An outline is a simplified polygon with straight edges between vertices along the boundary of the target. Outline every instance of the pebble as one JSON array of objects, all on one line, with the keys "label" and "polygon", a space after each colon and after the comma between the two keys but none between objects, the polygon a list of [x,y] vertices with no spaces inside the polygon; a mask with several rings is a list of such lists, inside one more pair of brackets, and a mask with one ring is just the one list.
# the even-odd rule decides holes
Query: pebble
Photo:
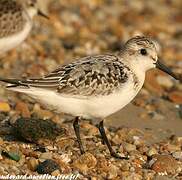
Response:
[{"label": "pebble", "polygon": [[0,112],[9,112],[11,109],[8,103],[5,102],[1,102],[0,100]]},{"label": "pebble", "polygon": [[[154,178],[155,172],[151,170],[145,169],[143,171],[143,178],[141,179],[148,180],[154,180]],[[155,178],[155,180],[156,180],[156,179]]]},{"label": "pebble", "polygon": [[69,154],[62,154],[60,157],[63,162],[65,163],[69,163],[71,160],[70,156],[72,155]]},{"label": "pebble", "polygon": [[3,160],[3,157],[0,153],[0,160]]},{"label": "pebble", "polygon": [[108,177],[106,178],[111,179],[115,179],[117,177],[119,168],[114,165],[111,164],[110,167],[110,169],[108,173]]},{"label": "pebble", "polygon": [[4,167],[0,166],[0,175],[5,175],[6,174],[5,169]]},{"label": "pebble", "polygon": [[[36,25],[29,37],[23,44],[1,58],[0,77],[38,77],[46,74],[61,64],[66,64],[70,62],[75,58],[100,53],[116,53],[112,51],[119,51],[126,40],[135,35],[148,35],[160,42],[162,51],[162,57],[175,73],[181,74],[182,57],[181,54],[181,0],[140,1],[136,0],[123,3],[117,0],[113,1],[109,0],[105,1],[101,0],[84,1],[76,0],[69,1],[65,0],[52,1],[53,0],[41,0],[44,7],[47,1],[51,1],[47,9],[50,22],[38,17],[35,21]],[[154,179],[181,179],[181,172],[177,172],[171,177],[170,175],[164,176],[162,171],[158,177],[156,171],[152,170],[147,166],[149,159],[155,159],[155,151],[149,148],[155,148],[161,154],[170,154],[181,165],[179,149],[171,147],[164,146],[166,141],[173,141],[168,139],[168,130],[165,134],[164,142],[163,139],[163,133],[159,135],[150,130],[151,126],[142,126],[147,128],[147,134],[144,129],[143,133],[136,132],[130,132],[135,128],[125,128],[130,124],[120,123],[120,125],[126,126],[121,133],[121,128],[111,128],[108,134],[114,149],[123,153],[128,154],[125,150],[118,147],[124,142],[135,145],[137,150],[129,152],[129,160],[121,160],[113,158],[106,152],[106,146],[101,144],[100,137],[97,129],[85,121],[80,122],[81,132],[85,149],[93,155],[96,159],[97,163],[90,168],[86,167],[88,169],[86,173],[80,173],[80,179],[109,179],[118,180],[122,179],[131,180],[143,179],[147,180]],[[157,114],[153,114],[153,120],[162,120],[160,114],[165,115],[175,111],[173,107],[177,104],[180,105],[179,97],[182,89],[182,85],[166,74],[154,69],[147,73],[145,87],[140,94],[143,98],[139,98],[138,104],[140,106],[136,112],[147,109],[145,117],[143,121],[148,120],[149,116],[147,112],[157,112]],[[68,174],[77,174],[80,170],[73,167],[73,162],[81,158],[78,148],[72,140],[65,141],[57,143],[58,135],[49,131],[39,131],[39,126],[37,121],[33,121],[29,119],[31,122],[26,121],[21,125],[17,126],[23,136],[32,142],[38,138],[38,145],[40,137],[44,142],[48,142],[46,138],[50,139],[47,144],[44,144],[46,151],[52,153],[52,160],[55,160],[60,169],[52,170],[51,175]],[[33,105],[36,101],[29,101],[30,99],[23,95],[16,96],[16,93],[11,93],[11,98],[6,88],[0,88],[0,98],[4,103],[8,99],[8,103],[11,109],[0,114],[0,123],[9,126],[9,122],[12,124],[20,115],[24,117],[29,116],[26,112],[17,112],[18,108],[14,109],[19,99],[26,99],[25,103],[29,110],[32,117],[39,117],[40,120],[49,118],[56,123],[61,125],[62,115],[55,117],[53,111],[45,110],[41,106]],[[38,175],[27,167],[28,160],[32,157],[41,164],[40,157],[43,152],[34,150],[35,143],[23,142],[31,147],[25,147],[25,150],[23,154],[26,158],[23,164],[23,157],[17,162],[5,157],[0,161],[0,174],[25,174]],[[14,134],[1,135],[3,141],[0,145],[0,151],[12,145],[21,146],[22,142],[15,140]],[[75,136],[71,122],[67,121],[63,124],[69,131],[69,137],[64,133],[62,138],[70,138],[75,140]],[[178,148],[182,146],[182,137],[177,137],[173,144],[178,146]],[[171,114],[167,119],[175,119],[180,116]],[[159,100],[160,95],[166,99],[168,98],[171,102],[163,101]],[[116,121],[118,122],[126,117],[118,115]],[[27,133],[29,129],[35,135],[35,139]],[[176,97],[173,92],[178,92]],[[154,102],[154,96],[158,100]],[[30,128],[30,122],[34,125]],[[83,160],[84,165],[88,162]],[[82,126],[86,122],[87,124]]]},{"label": "pebble", "polygon": [[100,155],[99,159],[98,157],[97,160],[97,166],[98,172],[104,172],[106,175],[109,171],[110,162],[105,158],[105,157]]},{"label": "pebble", "polygon": [[46,159],[52,159],[52,153],[50,152],[44,152],[46,153],[42,153],[39,158],[39,159],[41,162],[45,160]]},{"label": "pebble", "polygon": [[53,118],[54,114],[50,111],[41,109],[41,108],[39,104],[35,104],[33,110],[34,114],[35,112],[36,114],[38,117],[38,118],[46,120],[46,119],[50,119]]},{"label": "pebble", "polygon": [[40,174],[50,174],[56,170],[59,170],[59,165],[54,161],[49,159],[47,160],[46,160],[38,165],[36,169],[36,171]]},{"label": "pebble", "polygon": [[11,166],[10,169],[11,172],[15,175],[20,174],[20,169],[19,168],[15,166]]},{"label": "pebble", "polygon": [[182,104],[178,105],[180,106],[177,106],[179,114],[179,116],[182,120]]},{"label": "pebble", "polygon": [[127,176],[122,179],[129,180],[142,180],[142,176],[141,175],[134,172],[130,172]]},{"label": "pebble", "polygon": [[30,171],[35,171],[38,165],[39,164],[38,159],[31,157],[27,162],[28,169],[32,170]]},{"label": "pebble", "polygon": [[154,112],[150,112],[149,114],[151,118],[152,116],[152,119],[157,120],[157,121],[164,120],[165,117],[161,114]]},{"label": "pebble", "polygon": [[175,91],[171,92],[168,96],[171,101],[177,104],[182,104],[182,93],[179,91]]},{"label": "pebble", "polygon": [[136,145],[131,144],[127,143],[123,143],[123,147],[125,150],[125,151],[129,152],[137,150],[136,149]]},{"label": "pebble", "polygon": [[56,145],[57,146],[62,150],[66,150],[66,148],[71,147],[74,145],[75,141],[73,139],[69,138],[63,138],[65,139],[61,139],[57,140]]},{"label": "pebble", "polygon": [[172,156],[168,155],[156,155],[153,160],[155,162],[151,165],[151,169],[158,173],[164,173],[171,174],[175,174],[179,167],[178,163]]},{"label": "pebble", "polygon": [[155,148],[151,147],[147,152],[147,154],[146,152],[147,156],[151,157],[152,156],[156,154],[158,154],[158,152]]},{"label": "pebble", "polygon": [[130,163],[126,162],[124,162],[121,166],[122,171],[129,171],[130,167],[131,167]]},{"label": "pebble", "polygon": [[158,72],[154,71],[156,72],[148,72],[146,75],[145,84],[143,85],[147,88],[146,89],[152,92],[156,93],[160,95],[163,94],[164,90],[163,89],[159,84],[156,79],[156,78],[158,74]]},{"label": "pebble", "polygon": [[59,171],[58,169],[54,171],[50,174],[53,176],[60,176],[61,174],[60,169]]},{"label": "pebble", "polygon": [[31,114],[27,105],[27,104],[21,101],[19,101],[16,105],[15,109],[17,113],[18,112],[22,117],[26,118],[30,118],[31,116]]},{"label": "pebble", "polygon": [[97,159],[90,153],[86,153],[82,155],[78,158],[78,159],[73,162],[73,166],[77,169],[83,173],[85,173],[89,171],[91,169],[95,168],[95,167],[97,163]]},{"label": "pebble", "polygon": [[158,76],[157,77],[157,82],[162,86],[166,88],[170,88],[173,87],[174,84],[173,83],[172,79],[169,77],[160,75]]},{"label": "pebble", "polygon": [[19,152],[3,151],[2,150],[1,154],[6,157],[11,159],[12,160],[16,161],[16,162],[20,161],[21,157],[21,153]]},{"label": "pebble", "polygon": [[38,142],[38,141],[43,139],[44,141],[47,139],[53,140],[54,139],[58,136],[65,134],[65,130],[66,129],[62,128],[55,123],[50,120],[45,120],[33,118],[19,118],[13,125],[14,129],[14,133],[17,137],[21,137],[31,142]]},{"label": "pebble", "polygon": [[172,155],[175,159],[182,160],[182,151],[175,151],[177,152],[173,152]]},{"label": "pebble", "polygon": [[86,122],[85,122],[81,124],[81,128],[87,131],[87,135],[90,136],[88,135],[93,136],[94,136],[98,134],[98,128],[91,124]]},{"label": "pebble", "polygon": [[175,152],[176,151],[180,151],[181,149],[181,147],[177,145],[170,144],[166,144],[168,145],[165,145],[165,149],[169,151],[171,153]]}]

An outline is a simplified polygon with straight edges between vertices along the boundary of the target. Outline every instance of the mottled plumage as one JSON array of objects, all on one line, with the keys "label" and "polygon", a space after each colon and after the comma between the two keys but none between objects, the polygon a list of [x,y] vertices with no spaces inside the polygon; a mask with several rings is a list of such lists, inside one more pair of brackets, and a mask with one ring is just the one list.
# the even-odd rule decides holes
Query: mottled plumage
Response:
[{"label": "mottled plumage", "polygon": [[173,73],[161,66],[157,59],[157,53],[155,45],[151,39],[144,37],[139,37],[138,36],[127,41],[121,51],[114,55],[107,55],[109,54],[90,56],[81,58],[67,65],[62,66],[41,78],[20,80],[12,79],[0,79],[2,81],[9,83],[8,89],[25,93],[36,99],[42,103],[47,105],[57,112],[64,112],[76,116],[80,116],[86,118],[103,118],[119,110],[131,101],[137,94],[142,87],[145,79],[145,72],[149,69],[156,67],[162,69],[166,72],[175,77]]},{"label": "mottled plumage", "polygon": [[12,49],[18,45],[25,40],[32,28],[33,22],[33,18],[37,13],[44,16],[38,9],[36,0],[0,0],[0,54]]},{"label": "mottled plumage", "polygon": [[55,91],[61,94],[86,96],[107,95],[111,94],[119,88],[128,80],[130,75],[132,79],[132,73],[127,66],[126,66],[120,61],[119,61],[117,56],[111,55],[99,55],[95,56],[90,56],[82,58],[78,61],[76,61],[68,65],[62,66],[57,69],[49,74],[42,78],[36,79],[28,79],[17,84],[25,85],[29,87],[36,87],[50,89]]},{"label": "mottled plumage", "polygon": [[3,38],[9,36],[22,30],[26,22],[26,19],[23,14],[23,8],[20,4],[15,1],[11,0],[0,0],[0,38]]},{"label": "mottled plumage", "polygon": [[[80,150],[82,155],[85,151],[80,136],[79,118],[102,119],[118,111],[129,103],[137,94],[144,84],[146,70],[156,67],[172,76],[176,79],[180,79],[172,71],[157,60],[157,53],[155,45],[151,39],[137,36],[128,41],[117,55],[98,55],[85,57],[64,66],[62,66],[42,78],[21,80],[0,78],[0,80],[9,84],[7,88],[11,90],[24,93],[34,98],[51,109],[57,112],[62,112],[76,116],[73,126]],[[103,141],[107,146],[112,157],[122,158],[113,150],[105,132],[102,120],[101,122],[97,125]]]}]

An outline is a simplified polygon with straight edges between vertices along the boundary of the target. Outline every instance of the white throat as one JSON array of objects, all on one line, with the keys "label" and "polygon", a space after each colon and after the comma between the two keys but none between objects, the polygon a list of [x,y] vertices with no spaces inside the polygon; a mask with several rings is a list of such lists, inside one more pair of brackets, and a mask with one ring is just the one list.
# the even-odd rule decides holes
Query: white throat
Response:
[{"label": "white throat", "polygon": [[38,10],[35,8],[29,7],[31,8],[26,8],[26,10],[30,18],[33,19],[34,16],[37,15]]}]

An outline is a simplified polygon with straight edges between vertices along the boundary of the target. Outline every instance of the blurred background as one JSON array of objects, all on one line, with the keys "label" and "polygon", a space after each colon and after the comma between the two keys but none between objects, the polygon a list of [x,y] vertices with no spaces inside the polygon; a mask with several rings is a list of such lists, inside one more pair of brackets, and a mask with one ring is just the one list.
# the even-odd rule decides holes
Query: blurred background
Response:
[{"label": "blurred background", "polygon": [[[55,69],[58,65],[68,63],[77,58],[93,54],[108,53],[113,53],[120,50],[121,46],[130,38],[136,35],[144,35],[149,36],[155,39],[158,47],[159,55],[167,65],[171,67],[176,73],[181,74],[182,70],[182,54],[181,50],[182,46],[182,13],[181,9],[182,5],[182,0],[155,0],[151,1],[139,0],[134,0],[130,1],[126,0],[68,0],[39,0],[40,8],[51,17],[49,21],[37,16],[34,21],[34,27],[31,33],[23,43],[15,49],[3,55],[0,61],[0,76],[11,77],[32,77],[41,76]],[[147,74],[145,87],[139,95],[139,99],[144,99],[145,103],[139,102],[138,105],[148,109],[149,113],[153,112],[153,107],[147,107],[147,102],[149,105],[153,101],[152,96],[157,98],[160,96],[168,103],[173,102],[172,107],[182,104],[182,85],[167,75],[157,70],[153,70]],[[8,92],[1,88],[2,99],[6,99],[4,93]],[[129,122],[126,114],[126,124],[131,125],[131,119]],[[134,126],[138,124],[134,122]],[[124,116],[122,111],[122,117]]]},{"label": "blurred background", "polygon": [[[176,73],[181,74],[182,70],[182,54],[181,50],[182,46],[182,13],[181,9],[182,5],[182,0],[155,0],[151,1],[139,0],[93,0],[91,1],[85,0],[52,0],[39,0],[39,6],[50,17],[49,21],[37,16],[34,21],[34,27],[31,33],[23,43],[15,49],[1,56],[0,65],[0,76],[7,77],[32,77],[41,76],[53,70],[58,66],[62,64],[68,63],[77,58],[93,54],[110,53],[114,53],[120,50],[121,46],[130,38],[136,35],[144,35],[152,37],[156,40],[159,55],[167,65],[173,69]],[[122,120],[120,125],[133,126],[133,127],[144,128],[151,126],[156,129],[159,124],[167,129],[173,125],[174,127],[174,133],[181,134],[181,125],[180,114],[174,110],[181,111],[182,97],[182,85],[167,75],[157,70],[153,70],[147,73],[147,77],[145,82],[145,86],[134,103],[141,107],[144,112],[147,111],[143,116],[146,121],[141,120],[140,115],[137,114],[135,119],[131,118],[137,113],[140,112],[138,107],[135,113],[134,110],[136,106],[130,105],[126,108],[126,116],[123,110],[120,114],[116,114],[116,118],[110,118],[111,125],[118,124],[118,119]],[[165,105],[163,114],[156,112],[156,108],[161,110],[161,107],[155,107],[159,100],[158,96],[163,98],[160,98],[161,104],[168,103],[172,109],[173,114],[168,119],[170,123],[166,125],[166,118],[162,117],[170,110]],[[14,96],[14,100],[4,88],[0,88],[1,99],[6,101],[9,97],[14,102],[18,101]],[[129,111],[133,111],[132,117],[127,116]],[[157,119],[156,122],[151,121],[151,118]],[[20,94],[20,99],[23,97]]]},{"label": "blurred background", "polygon": [[[37,16],[34,21],[34,27],[26,40],[14,50],[0,56],[0,76],[17,78],[20,77],[34,77],[41,76],[55,69],[57,66],[68,63],[77,58],[93,54],[110,53],[114,53],[120,50],[121,46],[130,38],[136,35],[144,35],[152,37],[156,40],[159,55],[164,62],[177,74],[182,74],[182,0],[177,0],[98,0],[39,0],[39,4],[41,8],[50,18],[50,21]],[[120,134],[111,133],[109,137],[113,137],[113,143],[118,144],[118,139],[134,132],[136,132],[147,138],[147,144],[151,142],[159,142],[165,138],[177,136],[182,137],[182,85],[167,75],[157,70],[151,70],[147,75],[144,87],[134,101],[121,111],[107,118],[107,126],[116,128],[111,130],[115,130],[119,127],[130,127],[132,132],[127,134],[124,129]],[[0,85],[0,121],[1,126],[6,120],[13,122],[19,117],[29,118],[35,116],[44,119],[50,119],[60,124],[63,120],[62,115],[57,115],[33,101],[26,96],[10,92]],[[170,153],[174,151],[174,146],[171,146],[171,151],[166,149],[160,144],[153,147],[158,147],[165,151]],[[83,127],[94,130],[91,132],[96,132],[92,126],[87,124]],[[73,150],[73,141],[71,152],[75,152],[77,159],[79,154]],[[89,141],[87,145],[90,143],[90,149],[96,146]],[[0,135],[4,127],[1,127]],[[179,143],[177,147],[180,151]],[[110,168],[105,171],[110,172]],[[25,122],[25,130],[27,126]]]},{"label": "blurred background", "polygon": [[180,72],[181,66],[181,40],[182,36],[181,13],[181,0],[153,0],[155,1],[135,0],[130,1],[124,0],[93,0],[89,1],[85,0],[58,0],[39,0],[40,7],[49,15],[50,19],[49,21],[36,16],[34,28],[26,41],[14,51],[6,54],[6,58],[2,58],[1,65],[7,68],[12,68],[11,72],[0,72],[4,75],[22,76],[22,74],[32,76],[37,75],[41,75],[53,69],[62,63],[67,63],[75,58],[92,54],[106,53],[118,51],[124,42],[135,35],[145,35],[153,37],[159,44],[158,48],[160,54],[166,63],[174,68],[175,72]]}]

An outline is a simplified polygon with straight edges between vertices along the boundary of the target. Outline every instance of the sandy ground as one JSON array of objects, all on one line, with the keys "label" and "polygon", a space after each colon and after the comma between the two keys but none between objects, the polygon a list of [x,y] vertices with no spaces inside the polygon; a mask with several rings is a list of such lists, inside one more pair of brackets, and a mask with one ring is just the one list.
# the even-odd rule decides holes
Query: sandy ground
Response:
[{"label": "sandy ground", "polygon": [[[87,154],[81,155],[76,141],[71,122],[61,114],[56,114],[24,95],[8,92],[2,84],[0,88],[0,174],[32,174],[36,175],[48,173],[54,175],[67,174],[71,173],[80,175],[80,179],[127,179],[182,179],[182,173],[182,85],[167,75],[156,70],[151,70],[147,75],[144,87],[134,101],[120,111],[106,119],[106,132],[115,150],[122,156],[129,156],[129,160],[119,160],[111,157],[105,145],[103,145],[96,127],[86,121],[81,122],[82,130],[81,134]],[[93,54],[114,53],[119,50],[124,42],[135,35],[148,35],[155,39],[158,44],[159,55],[168,66],[178,75],[182,75],[182,55],[181,50],[182,46],[181,5],[181,0],[167,1],[162,0],[146,1],[133,0],[129,1],[105,0],[95,0],[89,1],[77,0],[55,0],[47,8],[43,7],[50,17],[50,22],[36,16],[34,22],[34,28],[24,43],[6,54],[1,55],[0,62],[0,77],[34,77],[41,76],[53,70],[59,65],[71,62],[75,58]],[[16,136],[17,131],[21,137]]]}]

